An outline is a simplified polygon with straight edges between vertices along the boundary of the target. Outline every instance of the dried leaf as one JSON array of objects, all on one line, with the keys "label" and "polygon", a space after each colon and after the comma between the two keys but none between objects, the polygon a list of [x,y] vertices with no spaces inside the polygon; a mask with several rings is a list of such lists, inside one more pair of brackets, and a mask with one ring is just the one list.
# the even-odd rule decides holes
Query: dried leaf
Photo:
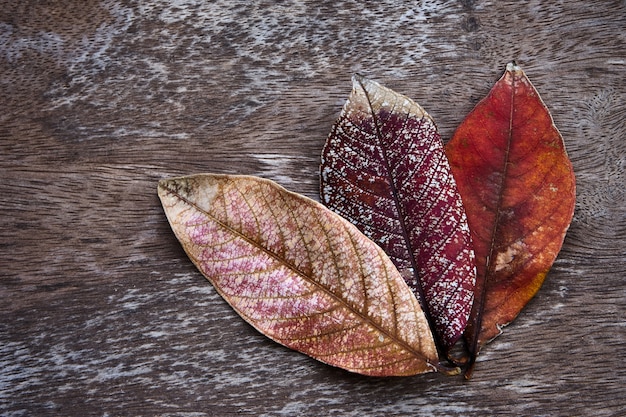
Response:
[{"label": "dried leaf", "polygon": [[573,215],[575,200],[575,179],[571,163],[567,156],[562,138],[555,126],[549,112],[523,71],[512,62],[491,91],[464,120],[446,147],[446,151],[466,209],[475,249],[477,265],[476,297],[467,331],[468,346],[471,356],[469,374],[481,345],[500,334],[501,327],[511,322],[539,289],[558,253]]},{"label": "dried leaf", "polygon": [[353,90],[329,136],[322,154],[321,179],[321,200],[330,208],[350,221],[385,250],[417,296],[421,299],[441,350],[446,353],[463,333],[471,309],[475,276],[474,256],[464,209],[445,155],[442,141],[432,118],[417,104],[408,98],[369,80],[354,77]]},{"label": "dried leaf", "polygon": [[418,374],[435,370],[437,366],[437,354],[427,322],[416,299],[384,252],[349,223],[317,202],[290,192],[270,181],[252,177],[207,174],[163,180],[159,184],[159,195],[171,226],[190,258],[227,302],[249,323],[271,339],[329,364],[362,374],[381,376]]}]

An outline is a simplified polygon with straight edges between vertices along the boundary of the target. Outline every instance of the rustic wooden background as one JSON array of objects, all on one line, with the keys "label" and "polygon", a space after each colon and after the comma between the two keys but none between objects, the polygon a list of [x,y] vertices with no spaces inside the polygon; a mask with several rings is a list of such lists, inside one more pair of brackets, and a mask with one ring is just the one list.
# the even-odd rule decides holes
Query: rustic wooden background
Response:
[{"label": "rustic wooden background", "polygon": [[[626,205],[624,200],[626,148],[626,1],[284,1],[269,2],[180,0],[0,1],[0,414],[4,416],[64,415],[71,416],[227,416],[231,415],[452,416],[617,416],[626,414]],[[415,99],[433,115],[446,141],[475,102],[484,96],[512,58],[523,67],[543,97],[563,135],[577,175],[578,195],[575,215],[562,250],[541,291],[505,333],[482,351],[472,381],[432,374],[408,378],[380,379],[357,376],[322,364],[273,343],[244,323],[194,268],[171,232],[156,194],[159,178],[202,172],[252,174],[275,180],[289,189],[317,199],[319,154],[330,128],[351,88],[350,76],[357,71]]]}]

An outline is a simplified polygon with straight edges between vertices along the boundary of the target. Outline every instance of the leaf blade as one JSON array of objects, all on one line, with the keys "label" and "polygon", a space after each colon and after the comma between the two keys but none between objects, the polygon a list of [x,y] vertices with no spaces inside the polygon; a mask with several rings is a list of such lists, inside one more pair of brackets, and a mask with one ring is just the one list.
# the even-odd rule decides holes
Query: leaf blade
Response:
[{"label": "leaf blade", "polygon": [[520,67],[511,62],[490,92],[470,113],[459,127],[446,147],[446,152],[465,204],[475,249],[477,262],[476,300],[467,330],[472,365],[482,345],[501,333],[501,327],[511,322],[539,289],[560,249],[567,229],[572,219],[575,202],[575,179],[572,166],[567,156],[563,140],[547,108]]},{"label": "leaf blade", "polygon": [[416,374],[434,370],[437,358],[431,335],[419,305],[406,285],[382,250],[368,240],[349,223],[312,200],[289,192],[269,181],[251,177],[204,174],[160,181],[159,194],[172,228],[191,259],[227,302],[248,322],[271,339],[329,364],[362,374],[383,376]]},{"label": "leaf blade", "polygon": [[463,333],[471,309],[475,272],[470,234],[460,196],[446,158],[440,136],[433,120],[419,105],[408,98],[367,79],[356,76],[353,80],[353,90],[328,138],[322,153],[321,174],[321,198],[326,205],[349,220],[384,249],[421,301],[436,335],[439,349],[445,353]]}]

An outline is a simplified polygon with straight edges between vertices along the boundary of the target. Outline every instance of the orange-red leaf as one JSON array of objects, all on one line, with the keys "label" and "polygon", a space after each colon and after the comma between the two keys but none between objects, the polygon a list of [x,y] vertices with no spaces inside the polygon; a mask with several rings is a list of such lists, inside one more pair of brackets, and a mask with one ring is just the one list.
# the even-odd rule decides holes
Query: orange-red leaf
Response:
[{"label": "orange-red leaf", "polygon": [[270,181],[252,177],[205,174],[164,180],[159,183],[159,195],[171,226],[190,258],[227,302],[247,321],[265,335],[284,345],[307,354],[323,362],[362,374],[383,376],[416,374],[436,370],[437,354],[427,322],[415,297],[385,253],[348,222],[313,200],[290,192]]},{"label": "orange-red leaf", "polygon": [[512,62],[486,98],[481,101],[462,123],[445,149],[464,203],[474,244],[477,264],[477,279],[474,305],[466,333],[472,364],[482,344],[497,336],[501,331],[501,327],[511,322],[539,289],[559,251],[573,214],[575,199],[575,179],[571,163],[566,153],[562,137],[554,125],[551,115],[523,71]]},{"label": "orange-red leaf", "polygon": [[321,197],[326,205],[349,220],[384,249],[423,304],[441,350],[445,354],[463,333],[471,310],[475,278],[474,256],[465,212],[444,152],[443,143],[432,118],[414,101],[375,82],[354,76],[352,92],[330,134],[322,153],[321,176]]}]

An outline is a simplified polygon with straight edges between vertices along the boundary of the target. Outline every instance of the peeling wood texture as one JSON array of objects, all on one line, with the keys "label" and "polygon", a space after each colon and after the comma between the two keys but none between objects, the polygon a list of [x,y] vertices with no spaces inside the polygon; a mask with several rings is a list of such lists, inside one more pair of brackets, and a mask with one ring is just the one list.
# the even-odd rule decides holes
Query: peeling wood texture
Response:
[{"label": "peeling wood texture", "polygon": [[[381,2],[321,1],[255,3],[240,1],[123,1],[49,2],[0,0],[0,314],[0,415],[138,415],[205,416],[254,415],[366,416],[371,415],[452,416],[480,415],[611,416],[624,413],[626,338],[626,205],[624,201],[626,139],[626,4],[622,1],[455,1]],[[416,100],[433,116],[445,141],[512,60],[520,64],[541,94],[563,136],[577,176],[578,205],[561,253],[540,292],[504,334],[482,349],[472,381],[435,374],[389,379],[368,378],[332,368],[268,340],[239,318],[194,267],[171,232],[155,191],[160,178],[203,172],[249,174],[267,178],[318,200],[318,170],[322,146],[350,90],[352,73],[360,73]]]}]

